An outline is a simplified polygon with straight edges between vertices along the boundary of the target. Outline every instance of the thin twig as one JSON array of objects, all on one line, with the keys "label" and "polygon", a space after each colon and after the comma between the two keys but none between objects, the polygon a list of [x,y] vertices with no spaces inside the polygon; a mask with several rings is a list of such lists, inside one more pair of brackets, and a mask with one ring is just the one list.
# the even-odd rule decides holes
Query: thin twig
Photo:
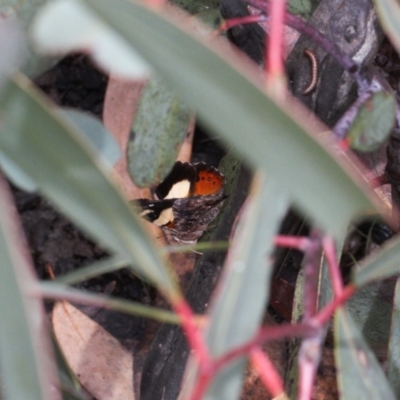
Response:
[{"label": "thin twig", "polygon": [[322,243],[325,255],[327,262],[330,275],[335,297],[340,297],[343,291],[343,283],[338,261],[336,255],[336,249],[334,241],[331,236],[324,236]]},{"label": "thin twig", "polygon": [[252,363],[258,372],[261,380],[272,396],[274,398],[280,395],[284,392],[284,387],[283,382],[281,378],[276,369],[266,354],[262,350],[259,345],[251,350],[250,355],[250,359]]},{"label": "thin twig", "polygon": [[281,235],[277,235],[274,239],[274,243],[276,246],[285,247],[296,249],[301,251],[305,251],[309,245],[310,241],[311,240],[307,237],[299,236],[301,237],[295,236]]},{"label": "thin twig", "polygon": [[265,50],[264,54],[266,55],[265,70],[265,75],[267,88],[279,98],[283,99],[285,94],[284,81],[285,74],[283,58],[283,43],[284,23],[286,11],[286,0],[274,0],[269,9],[268,3],[265,3],[264,7],[262,10],[266,12],[271,12],[270,19],[270,33],[268,38],[265,42]]},{"label": "thin twig", "polygon": [[299,379],[298,400],[307,400],[311,399],[312,391],[316,373],[320,361],[322,350],[322,344],[324,336],[322,328],[319,333],[313,337],[305,338],[301,344],[299,356]]},{"label": "thin twig", "polygon": [[182,329],[185,331],[187,338],[189,344],[194,353],[197,357],[199,361],[200,369],[203,371],[207,371],[212,365],[212,360],[204,339],[199,328],[197,327],[195,316],[192,310],[186,301],[183,297],[178,299],[174,299],[172,306],[178,315],[181,321]]},{"label": "thin twig", "polygon": [[319,324],[323,325],[328,322],[332,314],[336,309],[347,301],[356,291],[356,286],[350,284],[343,288],[341,296],[335,299],[329,303],[314,317],[314,321]]},{"label": "thin twig", "polygon": [[318,297],[318,290],[319,272],[321,265],[322,243],[322,237],[320,232],[315,229],[313,229],[310,236],[310,243],[305,252],[304,261],[304,321],[307,322],[313,317],[314,317],[317,311]]},{"label": "thin twig", "polygon": [[287,338],[300,337],[306,337],[315,335],[316,331],[315,325],[310,325],[302,323],[303,324],[290,324],[275,326],[264,327],[260,329],[253,339],[245,344],[234,349],[223,355],[214,362],[215,370],[217,371],[225,365],[235,359],[248,353],[255,347],[267,341],[274,341],[286,340]]}]

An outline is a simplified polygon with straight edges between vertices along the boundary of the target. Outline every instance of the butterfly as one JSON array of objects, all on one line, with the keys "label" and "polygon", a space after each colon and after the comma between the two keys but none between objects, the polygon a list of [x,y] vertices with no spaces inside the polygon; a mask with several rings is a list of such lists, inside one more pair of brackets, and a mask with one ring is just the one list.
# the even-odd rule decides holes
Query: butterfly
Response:
[{"label": "butterfly", "polygon": [[193,164],[189,163],[184,163],[177,161],[169,174],[155,189],[156,200],[142,199],[136,200],[141,210],[139,215],[159,226],[168,232],[175,241],[183,243],[194,243],[202,236],[211,222],[215,219],[227,197],[224,192],[224,176],[217,169],[202,162]]}]

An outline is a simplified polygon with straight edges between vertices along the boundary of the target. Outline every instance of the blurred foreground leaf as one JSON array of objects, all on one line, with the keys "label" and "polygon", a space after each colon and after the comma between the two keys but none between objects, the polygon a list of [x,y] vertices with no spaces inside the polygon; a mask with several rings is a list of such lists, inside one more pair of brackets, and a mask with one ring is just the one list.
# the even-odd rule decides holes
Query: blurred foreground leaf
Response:
[{"label": "blurred foreground leaf", "polygon": [[55,374],[55,366],[52,362],[50,342],[45,330],[44,311],[40,300],[26,297],[28,292],[33,289],[35,283],[30,266],[25,258],[27,250],[24,246],[24,240],[15,221],[16,216],[5,181],[1,177],[0,184],[0,252],[1,256],[0,269],[0,342],[1,385],[4,385],[6,399],[18,399],[49,400],[54,398],[54,391],[57,380]]},{"label": "blurred foreground leaf", "polygon": [[69,366],[53,332],[52,339],[55,356],[60,383],[60,387],[62,392],[63,400],[89,400],[87,396],[84,393],[84,391],[79,381]]},{"label": "blurred foreground leaf", "polygon": [[68,108],[62,108],[61,110],[76,128],[77,128],[82,132],[109,164],[110,168],[121,158],[121,151],[115,138],[98,118],[96,118],[84,112]]},{"label": "blurred foreground leaf", "polygon": [[338,309],[335,315],[335,355],[338,377],[338,384],[342,400],[367,399],[375,399],[396,400],[393,392],[379,364],[371,350],[368,347],[358,329],[349,314],[343,309]]},{"label": "blurred foreground leaf", "polygon": [[126,42],[121,38],[99,19],[78,0],[59,0],[48,2],[35,17],[32,26],[32,36],[38,52],[48,54],[63,54],[76,51],[89,52],[95,60],[105,71],[115,73],[124,77],[134,79],[148,76],[150,71],[148,66],[134,50],[130,49]]},{"label": "blurred foreground leaf", "polygon": [[[250,197],[238,226],[224,269],[213,298],[209,315],[210,325],[206,332],[206,339],[213,357],[218,357],[249,341],[254,336],[262,321],[270,290],[270,280],[272,272],[272,261],[273,239],[279,228],[280,223],[287,209],[288,204],[285,197],[277,190],[276,185],[271,179],[258,176],[256,180]],[[207,399],[237,399],[240,393],[246,359],[240,358],[226,366],[215,378],[207,394]],[[190,389],[188,385],[182,392],[180,399],[186,399]]]},{"label": "blurred foreground leaf", "polygon": [[400,238],[394,238],[385,243],[385,244],[377,254],[368,258],[354,271],[352,281],[356,286],[361,286],[376,280],[387,278],[400,272],[400,265],[399,261],[400,253]]},{"label": "blurred foreground leaf", "polygon": [[399,378],[400,374],[400,279],[398,278],[397,280],[393,306],[390,337],[388,351],[388,357],[387,361],[388,365],[388,379],[391,385],[396,396],[396,398],[400,398],[400,382]]},{"label": "blurred foreground leaf", "polygon": [[148,238],[138,219],[133,214],[126,203],[106,176],[104,163],[82,133],[76,130],[57,114],[51,111],[51,105],[22,75],[18,75],[10,81],[0,99],[0,108],[3,116],[0,128],[0,150],[32,176],[42,192],[77,224],[98,241],[126,259],[134,272],[146,278],[172,296],[177,294],[175,283],[164,266],[157,251]]},{"label": "blurred foreground leaf", "polygon": [[[56,63],[57,59],[54,57],[39,55],[34,50],[31,42],[27,39],[29,35],[28,31],[32,20],[40,7],[51,0],[32,0],[28,1],[10,0],[1,0],[0,5],[1,25],[18,23],[22,36],[25,37],[23,45],[23,50],[21,60],[23,59],[23,64],[20,69],[32,78],[38,75]],[[13,36],[11,31],[4,34],[3,28],[0,28],[0,41],[6,43],[12,51],[21,49],[13,45]],[[8,57],[2,52],[2,59],[1,63],[8,62],[13,59]]]},{"label": "blurred foreground leaf", "polygon": [[0,152],[0,167],[2,171],[13,184],[17,187],[25,191],[30,192],[34,192],[38,190],[37,185],[30,176],[26,173],[15,163],[11,160],[4,154]]},{"label": "blurred foreground leaf", "polygon": [[389,337],[390,322],[392,313],[392,300],[394,288],[394,283],[391,279],[383,281],[373,282],[368,285],[362,287],[350,298],[346,304],[346,308],[360,332],[361,332],[367,344],[374,352],[379,359],[384,359],[387,355],[387,349]]},{"label": "blurred foreground leaf", "polygon": [[63,300],[67,300],[73,303],[91,305],[100,308],[104,308],[136,316],[139,316],[156,320],[164,323],[179,324],[180,321],[178,316],[171,311],[168,311],[155,307],[144,305],[140,303],[119,298],[110,297],[110,296],[85,292],[62,284],[51,282],[40,282],[40,293],[45,298]]},{"label": "blurred foreground leaf", "polygon": [[399,23],[400,19],[400,6],[397,0],[374,0],[373,3],[375,4],[376,8],[382,27],[389,38],[391,42],[397,50],[398,53],[400,53],[400,27]]}]

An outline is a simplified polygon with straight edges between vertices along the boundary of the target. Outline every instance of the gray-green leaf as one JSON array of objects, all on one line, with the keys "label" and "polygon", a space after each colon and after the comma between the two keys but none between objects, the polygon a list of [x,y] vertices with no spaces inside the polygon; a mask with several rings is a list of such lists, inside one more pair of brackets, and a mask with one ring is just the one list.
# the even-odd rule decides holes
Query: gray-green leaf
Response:
[{"label": "gray-green leaf", "polygon": [[159,183],[171,170],[186,134],[191,114],[176,94],[157,77],[153,76],[142,90],[140,99],[133,123],[133,135],[128,144],[128,170],[135,184],[141,187],[148,187]]},{"label": "gray-green leaf", "polygon": [[378,149],[386,140],[390,134],[395,121],[395,99],[393,94],[378,92],[372,95],[360,108],[357,115],[350,128],[347,138],[349,144],[353,149],[364,152],[370,152]]}]

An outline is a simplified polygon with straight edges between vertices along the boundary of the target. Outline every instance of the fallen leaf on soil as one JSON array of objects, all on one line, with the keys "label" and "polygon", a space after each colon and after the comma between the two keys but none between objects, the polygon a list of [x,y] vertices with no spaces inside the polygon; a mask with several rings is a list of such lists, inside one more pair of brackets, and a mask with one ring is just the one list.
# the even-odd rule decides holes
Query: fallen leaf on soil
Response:
[{"label": "fallen leaf on soil", "polygon": [[140,93],[145,83],[144,81],[131,81],[122,79],[118,77],[110,76],[106,92],[103,115],[104,124],[112,133],[120,146],[123,155],[114,168],[117,181],[120,188],[128,199],[144,197],[141,189],[136,186],[132,181],[127,171],[126,160],[126,150],[135,111],[140,97]]},{"label": "fallen leaf on soil", "polygon": [[69,365],[83,386],[98,400],[134,400],[133,375],[133,358],[131,353],[127,350],[112,336],[95,322],[69,303],[64,301],[55,305],[52,319],[55,335]]}]

